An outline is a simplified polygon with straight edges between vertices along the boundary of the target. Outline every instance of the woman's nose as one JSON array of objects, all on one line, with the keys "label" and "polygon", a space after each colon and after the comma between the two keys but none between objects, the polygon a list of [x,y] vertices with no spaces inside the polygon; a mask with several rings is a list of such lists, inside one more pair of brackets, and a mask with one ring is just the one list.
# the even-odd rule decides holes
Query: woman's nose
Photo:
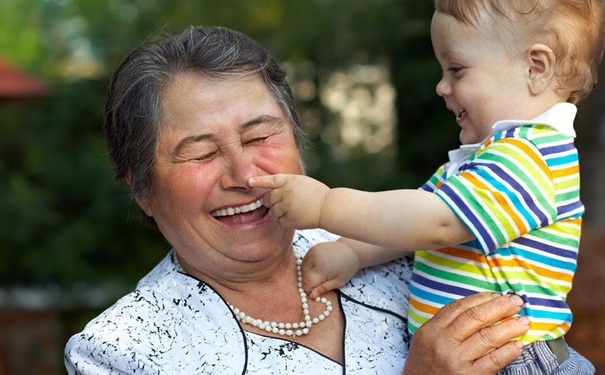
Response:
[{"label": "woman's nose", "polygon": [[251,189],[248,185],[248,179],[253,176],[258,174],[256,165],[254,164],[252,155],[244,150],[231,151],[228,155],[225,155],[225,172],[222,177],[221,182],[221,186],[225,189]]}]

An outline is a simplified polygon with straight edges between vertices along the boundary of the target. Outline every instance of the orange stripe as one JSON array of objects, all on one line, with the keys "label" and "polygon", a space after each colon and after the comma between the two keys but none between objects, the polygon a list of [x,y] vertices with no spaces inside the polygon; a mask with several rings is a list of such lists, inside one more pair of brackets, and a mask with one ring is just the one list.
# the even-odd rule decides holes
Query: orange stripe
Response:
[{"label": "orange stripe", "polygon": [[554,178],[559,178],[566,177],[571,175],[575,175],[579,174],[579,165],[577,164],[573,164],[575,165],[564,168],[556,169],[552,169],[551,171]]},{"label": "orange stripe", "polygon": [[558,328],[562,328],[565,332],[569,330],[570,326],[566,323],[565,322],[561,323],[544,323],[532,321],[530,321],[530,330],[534,330],[553,332]]},{"label": "orange stripe", "polygon": [[449,247],[440,249],[439,248],[438,252],[454,257],[486,264],[492,269],[504,267],[515,268],[520,268],[524,270],[533,270],[538,275],[542,277],[559,280],[571,283],[572,281],[573,275],[568,273],[556,271],[529,263],[525,260],[514,257],[509,259],[503,258],[487,257],[481,254],[458,248]]},{"label": "orange stripe", "polygon": [[410,301],[410,305],[414,307],[417,311],[421,311],[421,312],[430,314],[432,316],[436,314],[438,312],[439,308],[429,305],[423,303],[411,297]]},{"label": "orange stripe", "polygon": [[550,169],[546,163],[542,158],[540,154],[536,153],[536,150],[531,147],[524,142],[520,139],[512,138],[503,138],[496,143],[507,143],[511,144],[521,149],[525,155],[529,156],[540,169],[544,171],[548,174]]},{"label": "orange stripe", "polygon": [[491,187],[487,185],[477,178],[470,172],[466,173],[462,172],[461,175],[474,186],[478,187],[480,189],[486,190],[490,192],[495,199],[497,203],[501,206],[511,218],[515,224],[515,227],[521,230],[526,228],[526,226],[520,218],[516,211],[517,210],[512,209],[510,205],[505,198],[504,194],[498,191],[496,191]]},{"label": "orange stripe", "polygon": [[438,252],[440,252],[450,256],[465,259],[472,261],[479,262],[485,264],[486,262],[485,255],[477,252],[453,247],[448,247],[439,249],[438,248]]}]

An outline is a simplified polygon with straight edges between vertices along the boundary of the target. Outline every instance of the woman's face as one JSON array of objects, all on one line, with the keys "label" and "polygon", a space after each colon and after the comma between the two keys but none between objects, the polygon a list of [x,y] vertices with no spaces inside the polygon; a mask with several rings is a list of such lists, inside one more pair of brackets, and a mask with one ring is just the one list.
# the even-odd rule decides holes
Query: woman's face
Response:
[{"label": "woman's face", "polygon": [[146,214],[153,217],[162,233],[175,249],[186,270],[206,275],[218,272],[221,264],[229,268],[240,262],[253,262],[265,260],[290,248],[293,232],[281,227],[268,209],[259,204],[264,191],[250,188],[246,182],[253,176],[280,173],[302,173],[303,169],[293,134],[292,125],[260,77],[213,79],[197,73],[189,72],[180,75],[164,89],[160,138],[152,175],[151,193],[137,201]]}]

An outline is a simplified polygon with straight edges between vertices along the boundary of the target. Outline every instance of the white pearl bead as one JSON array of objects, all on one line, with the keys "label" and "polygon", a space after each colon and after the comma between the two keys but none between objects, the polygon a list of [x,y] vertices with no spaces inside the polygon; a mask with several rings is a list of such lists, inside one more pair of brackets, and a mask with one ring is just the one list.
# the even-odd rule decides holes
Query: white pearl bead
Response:
[{"label": "white pearl bead", "polygon": [[328,316],[333,309],[332,302],[324,297],[318,297],[314,301],[324,304],[326,308],[323,313],[314,318],[310,318],[310,313],[307,296],[302,287],[302,271],[301,269],[302,259],[298,257],[296,261],[297,267],[297,285],[303,312],[303,321],[291,323],[275,322],[264,321],[260,319],[253,318],[246,314],[238,308],[230,304],[227,304],[234,314],[237,320],[242,323],[251,325],[265,331],[284,336],[298,336],[307,335],[313,325],[317,324]]}]

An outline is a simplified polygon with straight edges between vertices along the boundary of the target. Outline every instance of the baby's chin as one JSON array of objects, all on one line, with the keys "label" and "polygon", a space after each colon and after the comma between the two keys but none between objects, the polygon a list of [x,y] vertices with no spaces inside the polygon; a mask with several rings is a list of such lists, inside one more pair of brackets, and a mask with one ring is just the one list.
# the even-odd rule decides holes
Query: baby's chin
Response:
[{"label": "baby's chin", "polygon": [[462,145],[469,145],[479,143],[484,141],[491,133],[485,134],[486,135],[480,134],[478,134],[474,132],[471,133],[464,129],[462,129],[459,135],[459,140]]},{"label": "baby's chin", "polygon": [[472,144],[477,143],[477,142],[474,137],[469,137],[468,135],[462,134],[465,132],[461,132],[459,136],[459,140],[461,145],[468,145]]}]

